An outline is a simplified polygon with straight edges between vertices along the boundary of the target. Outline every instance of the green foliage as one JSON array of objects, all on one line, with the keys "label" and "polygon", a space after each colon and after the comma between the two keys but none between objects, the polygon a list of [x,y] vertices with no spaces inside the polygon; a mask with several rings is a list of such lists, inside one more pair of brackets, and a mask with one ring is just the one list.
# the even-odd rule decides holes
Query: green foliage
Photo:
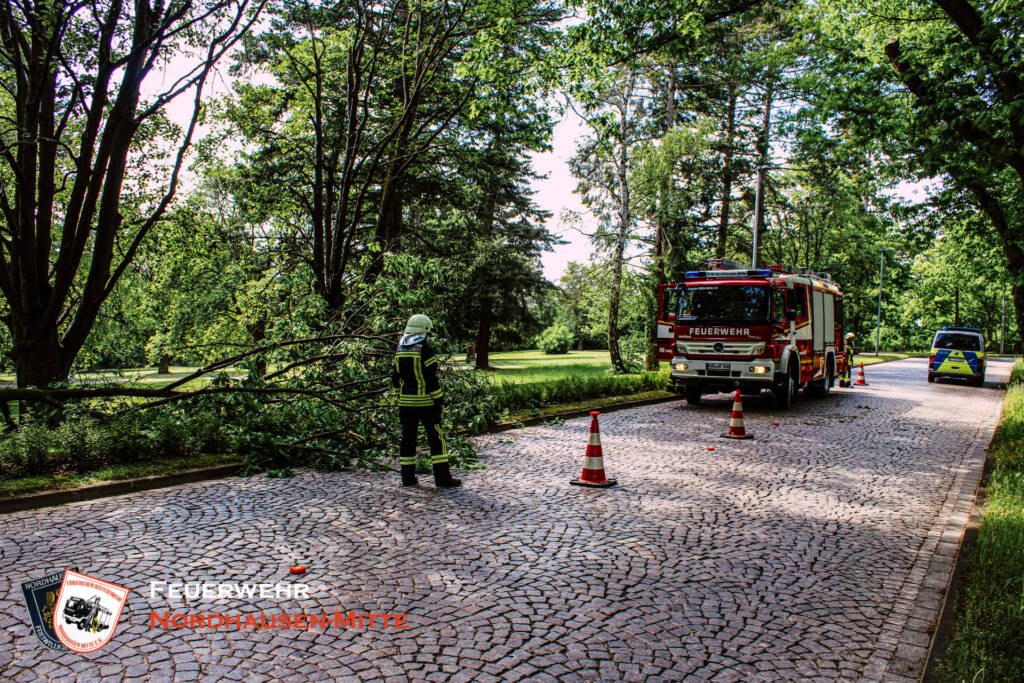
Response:
[{"label": "green foliage", "polygon": [[1016,681],[1024,667],[1024,454],[1024,362],[1016,362],[1011,377],[1011,385],[1004,401],[1004,416],[991,445],[989,455],[994,464],[976,546],[970,562],[970,574],[967,580],[965,608],[940,668],[942,679],[951,683],[964,680],[989,681]]},{"label": "green foliage", "polygon": [[573,342],[572,334],[565,325],[554,325],[544,330],[538,338],[537,343],[538,347],[546,354],[567,354]]}]

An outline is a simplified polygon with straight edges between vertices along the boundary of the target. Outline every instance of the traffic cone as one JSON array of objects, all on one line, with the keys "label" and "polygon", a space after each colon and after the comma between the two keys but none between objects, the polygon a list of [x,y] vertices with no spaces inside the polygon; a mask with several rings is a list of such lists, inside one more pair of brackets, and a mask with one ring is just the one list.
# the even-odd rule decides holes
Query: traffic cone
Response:
[{"label": "traffic cone", "polygon": [[729,428],[727,433],[721,435],[726,438],[743,439],[752,439],[754,435],[745,433],[743,413],[740,390],[737,389],[734,396],[734,402],[730,419]]},{"label": "traffic cone", "polygon": [[867,384],[865,380],[864,370],[862,361],[859,366],[858,377],[855,384],[858,386],[866,386]]},{"label": "traffic cone", "polygon": [[597,417],[600,413],[593,410],[590,414],[592,418],[588,443],[585,455],[581,478],[577,480],[571,480],[569,484],[588,487],[603,488],[612,486],[616,484],[616,480],[606,478],[603,463],[603,457]]}]

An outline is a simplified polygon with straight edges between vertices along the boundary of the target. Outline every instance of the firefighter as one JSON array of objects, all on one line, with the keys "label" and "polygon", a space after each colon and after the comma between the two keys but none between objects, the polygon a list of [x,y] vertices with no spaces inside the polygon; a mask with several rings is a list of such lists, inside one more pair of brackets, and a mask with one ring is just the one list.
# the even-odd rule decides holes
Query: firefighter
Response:
[{"label": "firefighter", "polygon": [[840,387],[848,387],[852,386],[852,371],[854,352],[854,332],[848,332],[845,336],[844,355],[845,357],[843,375],[840,379]]},{"label": "firefighter", "polygon": [[419,423],[424,423],[430,448],[432,466],[436,487],[461,487],[461,481],[451,477],[446,443],[441,428],[441,417],[443,406],[443,397],[438,378],[437,355],[427,339],[433,324],[427,315],[417,314],[409,319],[393,360],[392,383],[399,392],[399,413],[401,424],[400,458],[402,486],[412,486],[419,483],[415,475],[416,451]]}]

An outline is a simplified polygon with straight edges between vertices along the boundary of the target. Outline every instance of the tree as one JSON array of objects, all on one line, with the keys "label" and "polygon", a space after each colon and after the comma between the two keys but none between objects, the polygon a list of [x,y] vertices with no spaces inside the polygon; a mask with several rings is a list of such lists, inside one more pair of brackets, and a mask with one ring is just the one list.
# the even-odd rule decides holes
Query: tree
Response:
[{"label": "tree", "polygon": [[242,155],[240,166],[248,168],[256,186],[281,188],[270,198],[276,214],[291,221],[314,274],[314,286],[333,311],[343,310],[354,281],[372,282],[382,271],[384,254],[399,251],[410,227],[406,223],[412,205],[437,198],[436,168],[445,165],[444,151],[458,146],[462,116],[477,107],[480,99],[499,92],[516,77],[518,60],[533,58],[550,35],[549,26],[561,16],[559,9],[544,0],[508,3],[387,0],[380,3],[355,0],[319,5],[302,0],[287,0],[275,15],[270,29],[251,42],[238,64],[239,73],[271,75],[274,82],[260,85],[240,81],[226,115],[251,150]]},{"label": "tree", "polygon": [[971,4],[965,0],[917,1],[892,10],[889,5],[863,0],[860,13],[831,3],[822,5],[824,26],[849,55],[835,66],[840,72],[830,99],[841,112],[848,130],[874,143],[918,178],[936,177],[988,217],[1004,252],[1019,329],[1024,323],[1024,236],[1024,129],[1024,74],[1020,7],[1004,3]]},{"label": "tree", "polygon": [[608,74],[598,80],[584,84],[578,94],[582,99],[582,116],[594,133],[578,146],[577,154],[570,162],[570,169],[578,180],[577,193],[581,195],[582,201],[598,218],[599,226],[594,238],[598,245],[610,249],[611,286],[608,309],[608,348],[613,371],[620,374],[626,372],[619,344],[619,312],[626,248],[633,235],[634,219],[629,182],[633,150],[643,139],[640,110],[645,106],[639,92],[640,74],[636,69],[610,69]]},{"label": "tree", "polygon": [[[0,71],[4,72],[2,101],[13,112],[0,136],[2,158],[0,206],[4,219],[0,242],[0,288],[10,310],[4,321],[10,331],[18,386],[44,386],[65,379],[107,299],[149,232],[165,213],[177,190],[179,174],[201,113],[203,86],[216,61],[244,35],[262,8],[262,0],[208,0],[162,3],[138,0],[129,7],[117,0],[98,7],[56,0],[48,2],[5,3],[0,9]],[[143,94],[148,78],[176,54],[195,54],[191,69],[153,94]],[[194,95],[191,117],[182,131],[161,118],[167,103],[191,91]],[[148,174],[165,166],[162,182]]]}]

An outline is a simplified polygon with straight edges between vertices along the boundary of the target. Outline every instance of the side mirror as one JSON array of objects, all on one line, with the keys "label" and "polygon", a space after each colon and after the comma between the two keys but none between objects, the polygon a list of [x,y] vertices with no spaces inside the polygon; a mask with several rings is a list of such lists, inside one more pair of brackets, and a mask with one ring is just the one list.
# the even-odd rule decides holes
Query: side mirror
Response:
[{"label": "side mirror", "polygon": [[669,313],[671,314],[668,314],[667,319],[669,322],[674,322],[677,316],[673,313]]},{"label": "side mirror", "polygon": [[793,309],[787,309],[785,315],[785,319],[788,321],[795,321],[797,318],[797,312]]}]

